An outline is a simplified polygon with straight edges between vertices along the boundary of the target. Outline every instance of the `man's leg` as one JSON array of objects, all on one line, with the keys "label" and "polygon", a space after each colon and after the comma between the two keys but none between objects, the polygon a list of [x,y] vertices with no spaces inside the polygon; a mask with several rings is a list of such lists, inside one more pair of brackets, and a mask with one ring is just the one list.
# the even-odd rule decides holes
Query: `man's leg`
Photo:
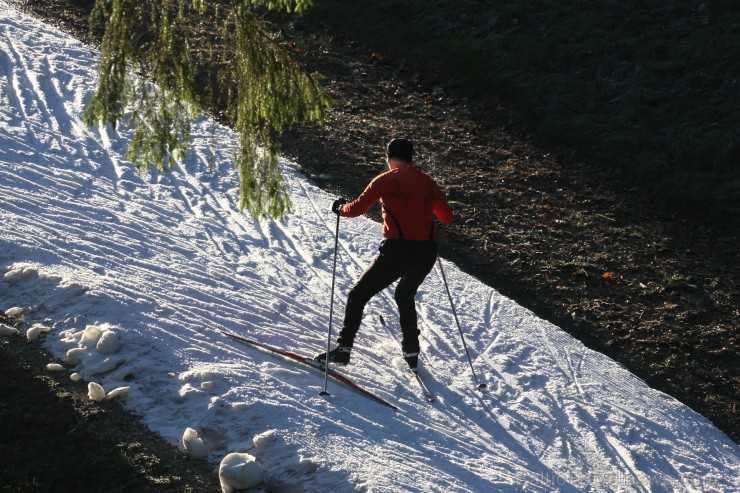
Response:
[{"label": "man's leg", "polygon": [[432,269],[437,257],[436,243],[431,242],[416,245],[406,259],[404,271],[396,288],[394,297],[399,311],[399,320],[403,334],[402,347],[404,353],[419,353],[419,342],[418,337],[420,333],[418,327],[417,314],[415,304],[415,296],[421,284]]},{"label": "man's leg", "polygon": [[372,297],[387,287],[401,276],[403,263],[393,242],[386,241],[381,247],[381,251],[374,261],[367,268],[349,294],[345,311],[344,322],[337,342],[340,346],[353,348],[354,340],[361,323],[364,308]]}]

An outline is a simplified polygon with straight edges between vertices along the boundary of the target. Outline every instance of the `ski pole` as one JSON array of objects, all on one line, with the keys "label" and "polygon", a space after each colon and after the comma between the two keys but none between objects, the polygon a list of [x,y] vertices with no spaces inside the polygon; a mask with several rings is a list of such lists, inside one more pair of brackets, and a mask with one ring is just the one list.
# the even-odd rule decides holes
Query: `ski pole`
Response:
[{"label": "ski pole", "polygon": [[336,273],[339,231],[340,215],[337,214],[336,228],[335,235],[334,254],[332,274],[331,293],[329,319],[327,341],[327,356],[325,362],[325,372],[324,387],[320,394],[322,396],[326,396],[330,395],[327,389],[328,385],[329,359],[328,355],[331,349],[332,326],[333,314],[334,297]]},{"label": "ski pole", "polygon": [[455,308],[449,287],[446,278],[440,257],[438,257],[438,262],[443,281],[450,303],[452,311],[459,333],[461,337],[466,356],[470,366],[476,386],[476,390],[482,391],[487,385],[479,382],[474,369],[471,358],[469,354],[467,346]]}]

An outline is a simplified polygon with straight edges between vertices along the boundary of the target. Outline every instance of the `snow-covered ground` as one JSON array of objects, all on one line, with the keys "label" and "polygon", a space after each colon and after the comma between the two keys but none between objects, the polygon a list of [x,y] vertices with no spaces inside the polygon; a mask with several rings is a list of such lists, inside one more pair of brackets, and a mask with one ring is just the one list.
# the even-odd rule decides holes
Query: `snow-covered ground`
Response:
[{"label": "snow-covered ground", "polygon": [[[406,375],[391,338],[398,336],[396,309],[390,292],[384,292],[369,304],[348,375],[401,409],[395,412],[329,380],[330,398],[320,397],[323,376],[225,337],[216,330],[221,328],[308,356],[325,349],[330,301],[335,217],[329,210],[332,198],[300,174],[300,162],[283,164],[294,212],[280,221],[255,220],[238,212],[236,174],[230,161],[235,139],[231,132],[204,119],[194,126],[193,155],[174,173],[138,175],[123,158],[128,134],[108,128],[86,128],[80,116],[94,88],[96,54],[77,41],[0,3],[0,309],[23,308],[26,324],[50,331],[40,341],[69,366],[66,370],[101,385],[106,392],[128,386],[126,405],[142,415],[148,426],[176,444],[189,427],[198,434],[215,465],[228,453],[250,451],[262,470],[263,482],[252,491],[485,492],[587,491],[592,492],[738,492],[740,448],[704,418],[667,395],[654,390],[607,357],[590,350],[559,329],[445,262],[445,271],[478,378],[489,386],[477,393],[438,268],[429,277],[419,292],[424,377],[438,401],[427,404]],[[378,247],[380,226],[364,218],[340,221],[335,330],[350,286]],[[377,323],[381,313],[389,324],[386,330]],[[212,157],[220,166],[209,172]]]}]

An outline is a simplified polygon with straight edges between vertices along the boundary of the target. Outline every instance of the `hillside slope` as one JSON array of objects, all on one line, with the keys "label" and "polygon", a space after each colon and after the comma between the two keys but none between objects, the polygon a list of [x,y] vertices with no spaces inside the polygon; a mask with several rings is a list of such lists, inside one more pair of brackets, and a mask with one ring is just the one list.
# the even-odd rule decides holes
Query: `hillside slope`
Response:
[{"label": "hillside slope", "polygon": [[[338,102],[326,127],[297,130],[286,137],[285,152],[301,158],[301,166],[326,188],[349,196],[357,193],[378,169],[383,145],[391,133],[404,133],[417,139],[422,154],[420,161],[443,180],[462,220],[445,234],[443,248],[461,267],[583,340],[586,344],[617,359],[654,386],[671,394],[706,415],[736,440],[740,439],[740,412],[735,404],[740,393],[737,332],[733,330],[740,305],[737,266],[740,261],[736,233],[716,231],[707,225],[661,214],[640,192],[608,172],[578,160],[566,149],[551,149],[537,143],[504,104],[494,109],[456,96],[442,86],[426,87],[403,59],[362,46],[334,26],[291,19],[283,26],[286,38],[304,54],[309,65],[327,75],[326,84]],[[37,14],[69,21],[78,33],[85,30],[84,15],[60,0]]]},{"label": "hillside slope", "polygon": [[[345,293],[376,251],[379,226],[368,219],[342,220],[338,259],[332,255],[335,218],[326,210],[333,197],[310,182],[293,161],[282,164],[295,209],[289,216],[275,221],[249,219],[237,212],[237,178],[228,164],[211,171],[210,162],[229,164],[234,147],[234,133],[204,118],[194,123],[193,155],[169,175],[138,175],[122,157],[130,137],[129,131],[81,125],[81,114],[92,87],[95,54],[78,42],[0,3],[1,103],[0,232],[1,298],[15,318],[23,316],[22,334],[33,342],[35,333],[64,365],[46,370],[72,373],[126,400],[126,406],[171,443],[178,443],[190,428],[201,437],[205,453],[215,462],[233,450],[252,453],[264,476],[256,491],[531,491],[725,491],[737,483],[740,458],[737,446],[711,423],[676,400],[656,390],[607,357],[593,350],[445,260],[447,277],[478,374],[489,384],[486,392],[476,392],[438,271],[432,274],[419,292],[423,374],[438,401],[429,405],[410,383],[391,341],[398,336],[392,293],[383,293],[371,303],[348,375],[399,407],[395,412],[342,387],[331,385],[329,399],[319,396],[321,378],[282,360],[221,336],[220,327],[307,355],[323,349],[335,258],[338,293]],[[388,331],[377,324],[378,314],[386,316]]]}]

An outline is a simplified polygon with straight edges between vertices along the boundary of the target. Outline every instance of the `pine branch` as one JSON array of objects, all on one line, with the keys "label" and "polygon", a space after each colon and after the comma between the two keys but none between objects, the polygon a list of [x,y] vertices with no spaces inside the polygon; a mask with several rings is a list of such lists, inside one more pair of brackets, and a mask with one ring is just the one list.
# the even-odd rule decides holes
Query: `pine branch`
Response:
[{"label": "pine branch", "polygon": [[[98,72],[97,92],[86,109],[85,120],[88,125],[126,124],[134,133],[126,155],[142,172],[152,166],[164,173],[176,166],[189,150],[190,122],[201,113],[200,103],[204,97],[198,94],[195,81],[197,70],[192,53],[207,53],[207,62],[214,75],[208,74],[210,93],[204,99],[214,107],[228,107],[227,114],[239,137],[240,143],[234,161],[240,176],[240,208],[249,210],[253,216],[281,216],[291,209],[279,166],[279,134],[287,127],[314,121],[323,122],[330,100],[315,77],[307,73],[285,48],[272,38],[268,25],[253,13],[253,7],[263,7],[301,13],[312,4],[310,0],[234,0],[228,1],[186,0],[97,0],[90,22],[91,31],[102,22],[105,26]],[[190,26],[199,26],[207,21],[216,25],[209,26],[210,35],[194,38]]]}]

